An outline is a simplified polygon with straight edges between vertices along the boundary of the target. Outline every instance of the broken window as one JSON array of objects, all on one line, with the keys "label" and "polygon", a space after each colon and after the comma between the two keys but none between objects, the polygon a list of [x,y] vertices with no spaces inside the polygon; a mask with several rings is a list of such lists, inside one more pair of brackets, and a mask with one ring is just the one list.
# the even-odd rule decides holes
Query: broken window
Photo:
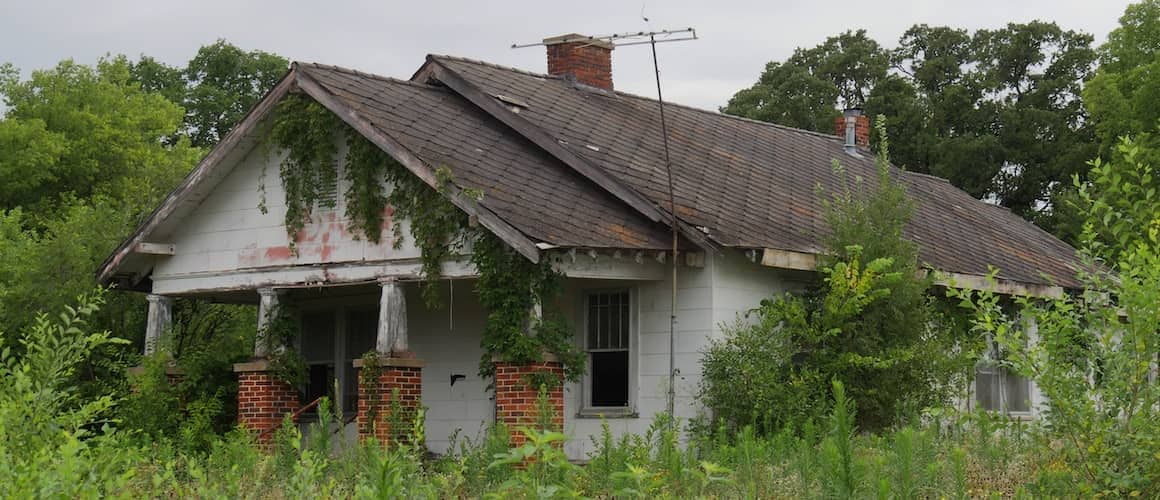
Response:
[{"label": "broken window", "polygon": [[586,348],[588,356],[588,386],[586,406],[597,408],[619,407],[624,408],[629,406],[631,316],[630,295],[626,289],[621,291],[592,293],[586,295]]}]

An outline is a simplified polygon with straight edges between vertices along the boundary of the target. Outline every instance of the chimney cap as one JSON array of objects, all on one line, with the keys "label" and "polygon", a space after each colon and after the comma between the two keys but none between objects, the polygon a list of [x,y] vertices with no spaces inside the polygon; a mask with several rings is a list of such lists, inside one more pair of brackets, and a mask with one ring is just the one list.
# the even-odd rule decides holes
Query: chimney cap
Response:
[{"label": "chimney cap", "polygon": [[547,46],[569,43],[582,43],[586,45],[590,45],[610,50],[614,49],[615,45],[609,41],[582,34],[574,33],[569,33],[542,39],[542,43]]},{"label": "chimney cap", "polygon": [[853,107],[844,109],[843,114],[844,117],[852,117],[861,116],[864,114],[864,110],[860,107]]}]

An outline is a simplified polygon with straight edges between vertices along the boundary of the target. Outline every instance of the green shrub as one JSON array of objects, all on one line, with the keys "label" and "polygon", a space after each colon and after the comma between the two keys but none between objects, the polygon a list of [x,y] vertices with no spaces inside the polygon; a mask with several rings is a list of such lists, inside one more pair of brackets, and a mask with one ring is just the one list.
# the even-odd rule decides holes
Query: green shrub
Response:
[{"label": "green shrub", "polygon": [[805,293],[783,294],[762,301],[759,307],[724,328],[726,337],[711,344],[704,354],[701,397],[712,414],[737,430],[750,424],[760,433],[778,432],[788,425],[799,426],[826,413],[830,396],[829,381],[840,380],[859,409],[858,426],[869,431],[885,429],[919,413],[924,408],[948,403],[956,381],[973,365],[975,346],[939,301],[927,293],[932,281],[920,271],[916,245],[905,238],[903,231],[914,209],[902,183],[894,179],[886,153],[885,129],[880,129],[883,138],[877,161],[878,175],[872,186],[857,177],[850,183],[839,164],[834,164],[842,189],[821,200],[829,228],[828,249],[818,268],[819,282]]}]

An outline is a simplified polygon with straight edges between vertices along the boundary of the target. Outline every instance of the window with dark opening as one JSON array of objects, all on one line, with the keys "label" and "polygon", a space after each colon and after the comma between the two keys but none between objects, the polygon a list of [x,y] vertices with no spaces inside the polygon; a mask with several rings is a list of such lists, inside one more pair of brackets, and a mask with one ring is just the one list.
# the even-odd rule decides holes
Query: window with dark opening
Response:
[{"label": "window with dark opening", "polygon": [[589,360],[589,398],[588,405],[592,407],[627,407],[629,403],[630,323],[630,296],[627,291],[590,293],[586,301],[586,344]]}]

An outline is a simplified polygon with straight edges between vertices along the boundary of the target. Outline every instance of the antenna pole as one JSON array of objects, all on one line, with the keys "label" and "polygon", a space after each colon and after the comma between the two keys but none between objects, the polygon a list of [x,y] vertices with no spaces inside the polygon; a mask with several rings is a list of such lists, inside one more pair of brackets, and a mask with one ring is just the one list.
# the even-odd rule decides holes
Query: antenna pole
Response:
[{"label": "antenna pole", "polygon": [[667,125],[656,47],[655,35],[649,34],[657,90],[663,148],[669,198],[671,221],[671,291],[669,345],[669,373],[667,403],[667,411],[670,417],[675,417],[675,380],[676,376],[675,355],[675,328],[677,320],[678,225],[677,214],[675,204],[675,194],[672,171]]},{"label": "antenna pole", "polygon": [[[667,176],[667,182],[671,220],[671,292],[669,342],[669,368],[667,402],[667,411],[671,421],[675,415],[675,384],[677,369],[675,362],[675,355],[677,312],[677,288],[679,225],[675,201],[675,193],[671,161],[669,139],[656,47],[657,43],[674,42],[698,39],[695,29],[690,27],[685,29],[631,32],[597,36],[588,36],[578,35],[562,42],[587,42],[596,41],[611,42],[618,46],[636,45],[648,43],[651,47],[658,101],[665,167]],[[544,45],[543,41],[538,43],[512,44],[512,49]],[[661,40],[655,39],[658,35],[662,36]]]}]

